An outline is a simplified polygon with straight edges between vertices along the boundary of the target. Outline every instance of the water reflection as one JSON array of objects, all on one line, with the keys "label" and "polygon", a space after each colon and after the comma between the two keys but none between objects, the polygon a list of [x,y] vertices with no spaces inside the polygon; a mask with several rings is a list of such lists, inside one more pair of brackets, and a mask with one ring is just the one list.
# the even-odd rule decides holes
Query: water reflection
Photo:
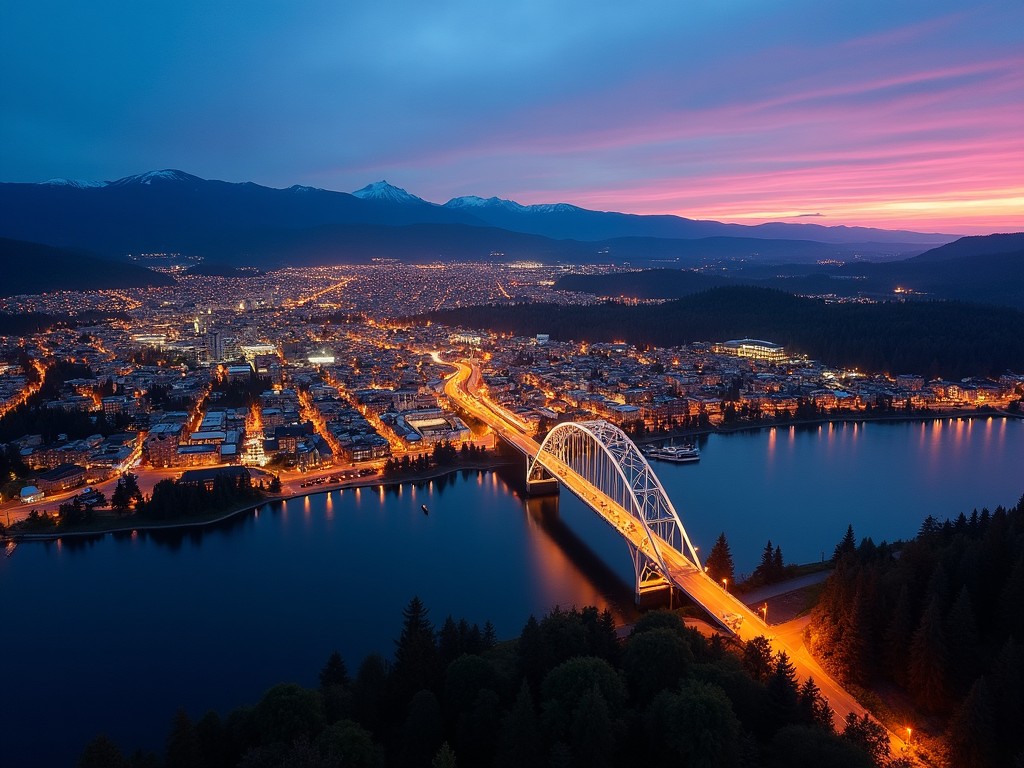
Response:
[{"label": "water reflection", "polygon": [[[607,563],[605,559],[593,550],[582,537],[572,530],[559,516],[559,496],[545,496],[525,499],[524,506],[531,529],[539,534],[530,538],[532,562],[537,568],[543,582],[548,588],[549,597],[561,591],[568,582],[572,583],[571,592],[579,597],[573,604],[577,607],[591,605],[609,609],[619,624],[635,620],[636,610],[632,603],[633,591]],[[621,556],[627,557],[625,542]]]},{"label": "water reflection", "polygon": [[[284,679],[314,686],[318,667],[336,647],[352,667],[370,651],[390,653],[401,626],[401,608],[418,593],[435,619],[450,614],[479,624],[492,619],[501,638],[518,634],[529,614],[542,615],[554,605],[608,605],[620,621],[632,613],[631,565],[623,540],[575,497],[520,499],[523,466],[509,466],[497,472],[463,472],[385,493],[377,486],[274,503],[203,529],[153,531],[20,545],[11,557],[0,558],[0,604],[21,648],[32,648],[47,665],[12,664],[5,668],[4,695],[17,704],[4,718],[4,762],[18,764],[70,765],[86,741],[105,728],[120,743],[159,750],[174,709],[182,705],[196,718],[210,707],[222,711],[257,700],[266,688]],[[995,419],[975,426],[942,418],[922,424],[851,423],[820,431],[772,430],[702,439],[702,461],[691,466],[659,462],[656,469],[695,544],[707,553],[720,532],[726,531],[739,571],[751,571],[768,539],[780,545],[787,561],[807,562],[830,550],[852,522],[857,535],[890,540],[914,534],[927,514],[950,518],[977,507],[1014,504],[1024,490],[1018,465],[1024,453],[1024,422]],[[37,727],[55,712],[76,712],[62,723],[62,739],[39,744]],[[66,653],[66,638],[75,637],[76,654]],[[196,637],[216,638],[216,643],[197,643]]]}]

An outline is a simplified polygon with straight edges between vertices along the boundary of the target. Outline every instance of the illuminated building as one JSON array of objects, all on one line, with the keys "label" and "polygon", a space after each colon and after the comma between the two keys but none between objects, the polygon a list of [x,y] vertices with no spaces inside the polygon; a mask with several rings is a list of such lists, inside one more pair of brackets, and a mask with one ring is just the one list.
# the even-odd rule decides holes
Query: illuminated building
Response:
[{"label": "illuminated building", "polygon": [[720,354],[727,354],[747,358],[775,363],[783,362],[786,358],[784,347],[767,341],[745,338],[723,342],[714,345],[713,351]]},{"label": "illuminated building", "polygon": [[208,362],[221,362],[224,358],[224,340],[220,331],[216,330],[209,330],[205,335],[205,344]]},{"label": "illuminated building", "polygon": [[37,476],[36,486],[41,490],[50,493],[63,491],[85,483],[86,468],[75,464],[62,464]]}]

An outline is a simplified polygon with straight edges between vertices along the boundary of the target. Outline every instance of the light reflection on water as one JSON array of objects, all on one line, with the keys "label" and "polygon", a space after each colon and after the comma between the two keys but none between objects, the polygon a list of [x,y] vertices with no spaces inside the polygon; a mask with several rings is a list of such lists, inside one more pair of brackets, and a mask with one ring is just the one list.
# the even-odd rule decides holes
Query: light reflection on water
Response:
[{"label": "light reflection on water", "polygon": [[787,561],[805,562],[828,556],[851,522],[858,537],[870,536],[876,541],[912,537],[928,514],[945,519],[976,508],[1015,504],[1024,492],[1024,476],[1019,469],[1024,458],[1024,422],[1000,418],[968,419],[945,418],[921,422],[862,422],[801,429],[794,427],[724,435],[713,435],[702,442],[702,460],[697,464],[679,466],[655,461],[654,467],[671,496],[690,535],[708,550],[720,532],[726,532],[738,570],[749,573],[756,565],[767,539],[780,546]]},{"label": "light reflection on water", "polygon": [[[340,649],[352,670],[370,650],[390,654],[408,598],[419,593],[438,626],[448,613],[479,623],[492,619],[501,638],[517,634],[530,613],[542,614],[554,605],[608,605],[620,621],[630,617],[632,568],[624,543],[574,496],[521,500],[498,473],[464,472],[424,484],[313,495],[270,505],[211,530],[22,544],[11,557],[0,558],[0,596],[9,648],[48,663],[5,667],[4,698],[18,703],[0,721],[5,764],[72,764],[84,742],[103,729],[126,747],[161,748],[173,711],[183,704],[196,719],[211,707],[223,711],[255,700],[273,683],[290,679],[310,686],[331,649]],[[999,419],[967,421],[943,419],[920,423],[858,423],[800,429],[788,427],[701,439],[702,461],[691,465],[653,463],[695,544],[706,554],[721,531],[726,531],[739,572],[752,570],[767,539],[781,546],[787,561],[809,561],[830,553],[850,522],[858,535],[881,540],[912,536],[928,513],[942,518],[981,507],[1014,504],[1023,492],[1024,422]],[[55,712],[76,712],[62,723],[63,739],[39,743],[33,734]]]}]

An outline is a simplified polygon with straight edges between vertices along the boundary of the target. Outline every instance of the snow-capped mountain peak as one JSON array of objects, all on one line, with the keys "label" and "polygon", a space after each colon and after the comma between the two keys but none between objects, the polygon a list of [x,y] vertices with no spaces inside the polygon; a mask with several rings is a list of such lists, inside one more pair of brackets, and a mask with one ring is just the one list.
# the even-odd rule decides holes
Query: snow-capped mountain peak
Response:
[{"label": "snow-capped mountain peak", "polygon": [[455,209],[496,208],[502,208],[507,210],[518,211],[525,210],[525,207],[514,201],[504,199],[496,197],[484,198],[472,195],[453,198],[443,205],[445,207]]},{"label": "snow-capped mountain peak", "polygon": [[52,186],[62,186],[81,189],[103,187],[107,185],[107,182],[101,181],[76,180],[61,178],[54,178],[40,183],[43,185]]},{"label": "snow-capped mountain peak", "polygon": [[296,184],[287,188],[287,191],[302,193],[324,191],[323,189],[315,187],[304,185]]},{"label": "snow-capped mountain peak", "polygon": [[397,203],[427,203],[422,199],[409,193],[405,190],[394,186],[382,180],[370,184],[352,193],[356,197],[366,200],[373,200]]},{"label": "snow-capped mountain peak", "polygon": [[198,182],[203,180],[200,178],[176,169],[164,169],[128,176],[108,183],[112,186],[144,185],[148,186],[156,184],[180,182]]},{"label": "snow-capped mountain peak", "polygon": [[540,204],[527,206],[527,209],[533,212],[550,213],[565,213],[583,210],[577,206],[566,203],[556,203],[552,204]]},{"label": "snow-capped mountain peak", "polygon": [[565,213],[583,210],[567,203],[524,205],[514,201],[496,197],[484,198],[476,196],[464,196],[451,199],[443,207],[455,209],[483,209],[487,208],[504,210],[519,213]]}]

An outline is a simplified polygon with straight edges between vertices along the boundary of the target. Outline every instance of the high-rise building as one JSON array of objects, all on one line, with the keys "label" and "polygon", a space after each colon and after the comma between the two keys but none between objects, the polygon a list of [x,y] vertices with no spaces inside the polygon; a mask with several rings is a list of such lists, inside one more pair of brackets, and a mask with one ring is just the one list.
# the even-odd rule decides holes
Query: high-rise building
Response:
[{"label": "high-rise building", "polygon": [[206,332],[205,337],[205,343],[208,361],[211,363],[217,363],[223,361],[224,357],[224,338],[220,331],[211,329]]}]

